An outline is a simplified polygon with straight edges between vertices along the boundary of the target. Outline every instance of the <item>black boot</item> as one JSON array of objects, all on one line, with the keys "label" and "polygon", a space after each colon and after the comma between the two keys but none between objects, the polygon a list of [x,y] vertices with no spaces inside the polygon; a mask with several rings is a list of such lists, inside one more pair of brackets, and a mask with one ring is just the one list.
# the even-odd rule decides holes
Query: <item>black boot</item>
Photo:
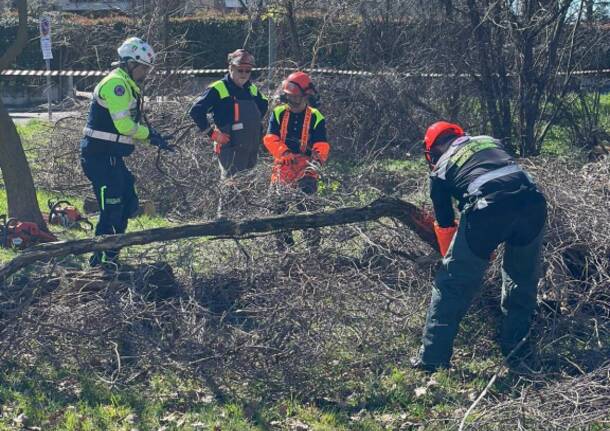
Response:
[{"label": "black boot", "polygon": [[449,368],[448,365],[438,364],[424,364],[419,356],[416,356],[409,358],[409,363],[410,367],[416,370],[422,371],[428,374],[431,374],[442,368]]},{"label": "black boot", "polygon": [[96,267],[100,266],[105,269],[112,270],[118,269],[118,251],[114,250],[110,250],[108,251],[97,251],[93,253],[89,259],[89,263],[90,267]]},{"label": "black boot", "polygon": [[294,245],[294,239],[291,232],[280,232],[275,235],[276,239],[276,246],[277,250],[281,253],[285,252]]}]

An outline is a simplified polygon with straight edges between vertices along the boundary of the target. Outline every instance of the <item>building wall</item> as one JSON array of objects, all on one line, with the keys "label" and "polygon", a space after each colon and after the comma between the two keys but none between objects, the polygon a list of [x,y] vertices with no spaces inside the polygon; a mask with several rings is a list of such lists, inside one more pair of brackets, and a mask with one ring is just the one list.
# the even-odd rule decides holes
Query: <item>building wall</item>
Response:
[{"label": "building wall", "polygon": [[[5,105],[12,108],[31,108],[38,105],[47,103],[47,92],[46,77],[32,77],[28,84],[19,86],[9,85],[9,81],[8,77],[3,77],[3,81],[0,85],[0,91],[3,103]],[[61,100],[71,95],[71,89],[65,82],[60,85],[59,79],[55,76],[50,90],[52,103]],[[65,81],[67,78],[60,78]]]}]

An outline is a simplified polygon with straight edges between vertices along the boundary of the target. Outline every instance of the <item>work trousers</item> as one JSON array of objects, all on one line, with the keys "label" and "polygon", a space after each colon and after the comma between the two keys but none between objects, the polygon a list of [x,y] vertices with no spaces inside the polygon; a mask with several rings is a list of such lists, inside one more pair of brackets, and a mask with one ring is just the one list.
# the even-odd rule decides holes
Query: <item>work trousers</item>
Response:
[{"label": "work trousers", "polygon": [[[84,173],[91,182],[100,210],[100,216],[95,228],[95,235],[116,234],[125,233],[128,223],[128,219],[134,217],[138,209],[139,203],[134,184],[135,180],[121,157],[97,155],[95,156],[81,157],[81,163]],[[115,259],[119,250],[110,250],[104,253],[96,253],[97,258],[102,261]]]},{"label": "work trousers", "polygon": [[238,123],[227,125],[221,128],[223,132],[230,135],[230,142],[221,146],[218,158],[220,170],[220,190],[217,214],[218,217],[227,217],[231,218],[236,210],[243,210],[242,199],[239,199],[239,195],[243,190],[241,186],[242,179],[237,177],[242,176],[255,167],[261,142],[261,114],[254,100],[237,100],[239,107],[240,118]]},{"label": "work trousers", "polygon": [[[503,319],[500,331],[500,346],[504,355],[508,355],[528,333],[535,308],[540,265],[540,253],[546,216],[546,202],[542,194],[534,190],[512,197],[510,201],[493,204],[483,209],[470,209],[463,213],[455,236],[436,276],[423,336],[420,360],[423,365],[431,367],[448,367],[453,349],[453,343],[461,320],[466,313],[475,295],[479,292],[484,274],[489,262],[489,257],[499,244],[504,243],[505,249],[502,265],[502,285],[501,308]],[[513,358],[526,353],[525,342],[523,347],[514,353]]]},{"label": "work trousers", "polygon": [[[310,176],[304,176],[295,184],[286,184],[280,181],[273,183],[274,203],[274,212],[277,214],[284,214],[289,212],[293,205],[299,212],[316,211],[316,206],[311,198],[317,191],[317,178]],[[276,236],[276,242],[277,248],[281,251],[295,244],[292,231],[279,232]],[[303,237],[308,246],[315,247],[319,245],[321,241],[321,237],[319,229],[312,228],[304,230]]]}]

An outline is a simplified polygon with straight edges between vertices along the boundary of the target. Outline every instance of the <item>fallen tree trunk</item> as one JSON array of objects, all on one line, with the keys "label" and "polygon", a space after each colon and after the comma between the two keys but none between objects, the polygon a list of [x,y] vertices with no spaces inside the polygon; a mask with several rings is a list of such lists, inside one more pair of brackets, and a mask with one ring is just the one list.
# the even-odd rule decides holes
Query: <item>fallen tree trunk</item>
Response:
[{"label": "fallen tree trunk", "polygon": [[55,257],[112,249],[119,249],[124,247],[192,237],[209,236],[219,238],[240,238],[250,234],[287,230],[299,230],[311,228],[340,225],[375,220],[385,216],[397,219],[413,231],[424,241],[438,250],[430,216],[414,205],[399,199],[386,197],[377,200],[366,206],[359,208],[347,207],[325,212],[270,217],[241,221],[222,220],[205,223],[166,228],[158,228],[116,235],[107,235],[81,240],[64,241],[41,244],[27,250],[0,268],[0,278],[4,278],[32,263]]}]

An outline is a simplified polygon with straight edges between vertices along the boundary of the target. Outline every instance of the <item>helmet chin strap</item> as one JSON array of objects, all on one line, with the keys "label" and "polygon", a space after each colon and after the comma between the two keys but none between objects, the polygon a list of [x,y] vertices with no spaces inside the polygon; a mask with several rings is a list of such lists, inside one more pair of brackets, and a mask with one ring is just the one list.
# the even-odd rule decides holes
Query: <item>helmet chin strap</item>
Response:
[{"label": "helmet chin strap", "polygon": [[133,70],[138,64],[137,62],[130,60],[126,60],[122,59],[119,64],[123,70],[124,69],[131,79],[138,83],[138,84],[142,82],[142,80],[136,80],[133,75]]},{"label": "helmet chin strap", "polygon": [[130,77],[131,78],[135,81],[136,81],[134,77],[133,76],[133,71],[135,68],[136,67],[134,62],[129,62],[128,60],[127,65],[127,71]]},{"label": "helmet chin strap", "polygon": [[123,59],[122,58],[119,62],[119,66],[131,77],[132,77],[131,69],[129,66],[129,60]]}]

